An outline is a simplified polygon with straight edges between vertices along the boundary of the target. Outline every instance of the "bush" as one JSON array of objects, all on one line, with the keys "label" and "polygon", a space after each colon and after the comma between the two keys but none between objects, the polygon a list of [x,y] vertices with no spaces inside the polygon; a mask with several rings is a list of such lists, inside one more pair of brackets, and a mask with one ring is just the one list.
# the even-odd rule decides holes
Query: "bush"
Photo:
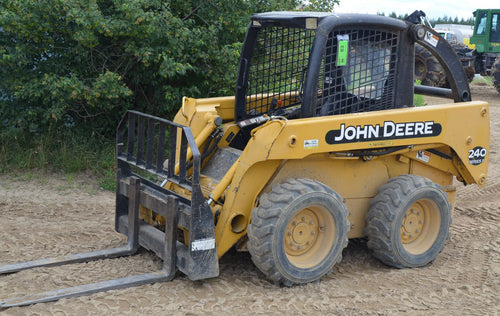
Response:
[{"label": "bush", "polygon": [[[251,13],[265,10],[294,8],[300,1],[239,1],[229,4],[224,1],[99,0],[0,0],[0,123],[3,128],[14,128],[32,132],[43,132],[54,125],[66,127],[83,126],[108,137],[113,134],[116,124],[125,111],[132,108],[164,117],[170,117],[179,107],[183,96],[204,97],[228,95],[233,94],[241,43]],[[314,1],[324,6],[335,1]]]},{"label": "bush", "polygon": [[15,168],[48,168],[69,172],[91,169],[99,173],[114,173],[114,132],[117,124],[125,111],[131,108],[170,119],[180,105],[183,96],[200,97],[233,95],[239,54],[250,15],[257,12],[294,9],[300,4],[307,3],[306,9],[331,10],[337,0],[316,0],[236,1],[142,0],[0,0],[0,172]]}]

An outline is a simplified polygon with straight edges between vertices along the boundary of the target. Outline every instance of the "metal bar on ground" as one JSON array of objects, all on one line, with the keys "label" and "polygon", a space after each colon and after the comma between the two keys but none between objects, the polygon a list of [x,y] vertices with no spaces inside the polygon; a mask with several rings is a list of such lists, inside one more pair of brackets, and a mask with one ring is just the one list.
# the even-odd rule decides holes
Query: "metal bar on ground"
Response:
[{"label": "metal bar on ground", "polygon": [[90,252],[69,255],[51,258],[30,261],[0,266],[0,274],[4,274],[11,273],[33,268],[42,267],[47,267],[56,266],[74,263],[79,263],[103,259],[115,258],[116,257],[128,255],[133,253],[131,248],[127,246],[123,246],[121,247],[113,248]]},{"label": "metal bar on ground", "polygon": [[0,308],[6,308],[29,305],[38,303],[54,301],[61,299],[86,295],[93,294],[98,292],[124,288],[158,282],[167,281],[171,276],[164,271],[149,273],[127,277],[105,281],[56,290],[9,299],[0,302]]}]

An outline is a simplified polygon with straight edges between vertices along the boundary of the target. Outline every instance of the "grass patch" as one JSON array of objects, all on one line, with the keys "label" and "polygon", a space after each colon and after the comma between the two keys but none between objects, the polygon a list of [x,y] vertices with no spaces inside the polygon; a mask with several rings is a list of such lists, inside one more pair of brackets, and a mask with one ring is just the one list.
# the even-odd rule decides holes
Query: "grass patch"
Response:
[{"label": "grass patch", "polygon": [[69,183],[73,181],[77,173],[85,172],[90,174],[97,179],[101,187],[107,190],[115,190],[115,141],[94,135],[88,135],[71,131],[52,131],[41,134],[24,133],[17,131],[5,131],[0,133],[0,173],[10,173],[14,171],[22,171],[29,177],[32,171],[45,170],[64,173]]},{"label": "grass patch", "polygon": [[[424,106],[425,104],[424,96],[419,94],[414,94],[414,106]],[[415,80],[414,86],[415,85],[421,85],[421,80]]]},{"label": "grass patch", "polygon": [[492,77],[488,76],[484,76],[476,75],[473,79],[471,83],[471,84],[478,85],[489,85],[487,86],[493,85],[493,81]]},{"label": "grass patch", "polygon": [[417,106],[424,106],[425,104],[424,96],[423,95],[415,94],[414,95],[414,105]]}]

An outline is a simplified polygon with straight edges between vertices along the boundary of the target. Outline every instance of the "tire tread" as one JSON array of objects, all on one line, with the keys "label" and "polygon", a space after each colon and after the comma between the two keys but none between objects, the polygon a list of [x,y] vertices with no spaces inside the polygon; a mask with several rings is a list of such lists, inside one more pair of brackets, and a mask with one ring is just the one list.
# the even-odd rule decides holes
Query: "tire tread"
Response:
[{"label": "tire tread", "polygon": [[[342,202],[341,197],[327,186],[314,180],[306,179],[289,179],[284,182],[275,184],[269,193],[263,194],[259,201],[259,205],[252,211],[252,222],[248,226],[247,232],[249,237],[248,248],[251,254],[252,261],[268,278],[275,282],[288,286],[303,283],[288,279],[279,271],[272,252],[272,237],[278,221],[285,208],[294,200],[307,193],[314,192],[323,192],[334,195],[335,198]],[[350,229],[350,225],[347,219],[348,213],[344,207],[342,216],[346,217],[344,231],[346,232],[342,239],[342,249],[346,247],[348,243],[347,233]],[[342,257],[342,251],[340,251],[340,255],[332,262],[332,266],[340,261]]]},{"label": "tire tread", "polygon": [[[391,235],[393,222],[397,215],[394,210],[400,207],[405,200],[406,196],[415,190],[422,187],[429,186],[441,191],[441,187],[427,178],[415,175],[403,175],[389,179],[388,183],[379,188],[379,194],[373,198],[370,204],[370,209],[366,217],[367,224],[364,231],[368,238],[367,247],[373,251],[374,256],[386,264],[395,267],[400,268],[411,267],[400,260],[397,256]],[[449,217],[447,222],[451,224],[451,212],[447,211]],[[447,201],[448,210],[451,210],[451,206]],[[437,252],[439,253],[443,247]]]}]

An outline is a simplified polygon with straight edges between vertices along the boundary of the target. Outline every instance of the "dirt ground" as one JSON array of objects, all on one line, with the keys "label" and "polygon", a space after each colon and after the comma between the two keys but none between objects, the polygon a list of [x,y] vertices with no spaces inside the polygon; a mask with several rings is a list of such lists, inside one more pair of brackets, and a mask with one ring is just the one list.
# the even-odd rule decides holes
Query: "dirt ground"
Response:
[{"label": "dirt ground", "polygon": [[[384,265],[371,256],[364,240],[351,241],[345,250],[343,260],[335,266],[333,272],[316,283],[288,288],[279,287],[267,281],[252,263],[247,253],[229,253],[221,259],[219,278],[193,282],[180,274],[172,281],[28,306],[0,310],[1,315],[61,315],[102,314],[113,315],[136,314],[188,315],[313,314],[358,315],[368,314],[383,315],[495,315],[500,313],[500,234],[500,157],[499,153],[500,123],[500,95],[490,86],[472,86],[473,100],[483,100],[490,103],[491,123],[491,142],[488,181],[484,188],[459,186],[455,212],[450,237],[443,251],[431,265],[416,269],[394,269]],[[84,177],[69,178],[53,175],[34,176],[25,175],[0,175],[0,265],[64,254],[102,249],[124,244],[125,238],[114,231],[114,194],[100,190],[92,180]],[[158,270],[162,261],[143,249],[136,256],[49,268],[42,268],[0,276],[0,300],[44,291]],[[435,98],[427,98],[428,103],[441,102]]]}]

